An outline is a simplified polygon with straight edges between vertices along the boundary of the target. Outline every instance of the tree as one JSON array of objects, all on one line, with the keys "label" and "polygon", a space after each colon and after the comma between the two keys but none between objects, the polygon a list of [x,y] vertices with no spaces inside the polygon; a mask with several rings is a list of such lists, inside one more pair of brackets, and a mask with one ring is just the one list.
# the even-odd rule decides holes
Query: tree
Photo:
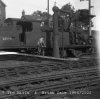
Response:
[{"label": "tree", "polygon": [[[40,16],[43,20],[44,18],[44,20],[48,18],[48,13],[46,12],[42,12],[38,10],[32,13],[34,14],[31,15],[36,16]],[[50,17],[53,15],[49,14],[49,18]]]},{"label": "tree", "polygon": [[31,15],[40,16],[42,15],[42,12],[38,10],[32,13],[34,14]]},{"label": "tree", "polygon": [[71,15],[73,15],[75,11],[75,8],[69,3],[67,4],[66,4],[63,6],[62,6],[61,10],[65,11],[68,12],[66,11],[70,12]]},{"label": "tree", "polygon": [[59,18],[58,22],[59,30],[69,31],[69,29],[71,25],[71,21],[75,11],[75,8],[69,3],[67,4],[66,4],[63,6],[62,7],[60,12],[59,13],[59,17],[58,20]]}]

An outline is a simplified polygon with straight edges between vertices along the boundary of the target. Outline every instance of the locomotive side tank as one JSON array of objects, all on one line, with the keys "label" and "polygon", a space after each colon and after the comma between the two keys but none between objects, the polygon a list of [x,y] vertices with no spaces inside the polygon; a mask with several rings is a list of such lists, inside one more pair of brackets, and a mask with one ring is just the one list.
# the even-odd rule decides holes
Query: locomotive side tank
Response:
[{"label": "locomotive side tank", "polygon": [[24,20],[13,18],[9,18],[5,20],[5,25],[3,26],[1,26],[0,31],[0,50],[14,50],[18,51],[16,50],[27,49],[32,48],[33,49],[37,47],[37,43],[40,37],[44,37],[45,38],[46,33],[41,31],[40,24],[41,26],[41,21],[37,20],[32,20],[30,21]]},{"label": "locomotive side tank", "polygon": [[20,46],[19,35],[21,32],[21,28],[16,26],[17,27],[12,26],[14,27],[10,26],[4,26],[0,28],[0,49],[6,49],[15,48]]}]

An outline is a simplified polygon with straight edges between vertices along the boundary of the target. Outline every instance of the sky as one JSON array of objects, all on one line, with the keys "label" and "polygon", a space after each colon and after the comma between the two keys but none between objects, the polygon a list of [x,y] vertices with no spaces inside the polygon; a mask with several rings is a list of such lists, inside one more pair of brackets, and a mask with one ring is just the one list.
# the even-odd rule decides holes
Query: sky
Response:
[{"label": "sky", "polygon": [[[6,18],[12,18],[10,17],[15,18],[20,18],[22,14],[22,11],[25,10],[25,14],[29,15],[33,13],[35,11],[39,10],[43,12],[43,11],[47,11],[47,0],[2,0],[6,5]],[[49,0],[50,4],[50,14],[53,14],[52,7],[54,6],[54,2],[56,2],[56,5],[60,8],[64,5],[68,3],[70,3],[77,9],[81,9],[81,8],[85,9],[83,8],[88,8],[88,2],[89,1],[85,0],[81,2],[79,1],[81,0]],[[99,11],[100,7],[100,0],[91,0],[92,4],[93,7],[94,5],[94,8],[92,10],[92,14],[95,14],[96,16],[93,21],[94,21],[95,26],[96,25],[100,24],[98,22],[100,15],[100,9]],[[96,27],[99,29],[99,28],[97,25]]]}]

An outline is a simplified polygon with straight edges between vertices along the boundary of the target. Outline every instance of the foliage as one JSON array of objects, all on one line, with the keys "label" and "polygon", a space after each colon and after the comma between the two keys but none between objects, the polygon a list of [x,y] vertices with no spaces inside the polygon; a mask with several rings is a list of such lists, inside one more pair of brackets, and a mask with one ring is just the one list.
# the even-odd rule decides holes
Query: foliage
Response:
[{"label": "foliage", "polygon": [[75,10],[75,8],[69,3],[67,4],[66,4],[63,6],[62,6],[61,10],[68,12],[70,12],[70,14],[74,14]]},{"label": "foliage", "polygon": [[[32,13],[34,14],[31,15],[35,16],[39,16],[43,18],[43,19],[47,19],[48,17],[48,13],[46,12],[42,12],[38,10]],[[51,17],[51,14],[49,14],[49,17]]]},{"label": "foliage", "polygon": [[70,26],[71,24],[71,20],[73,16],[75,11],[73,10],[75,10],[73,6],[69,3],[67,4],[66,4],[63,6],[62,7],[60,13],[59,11],[59,15],[58,22],[59,30],[69,31]]}]

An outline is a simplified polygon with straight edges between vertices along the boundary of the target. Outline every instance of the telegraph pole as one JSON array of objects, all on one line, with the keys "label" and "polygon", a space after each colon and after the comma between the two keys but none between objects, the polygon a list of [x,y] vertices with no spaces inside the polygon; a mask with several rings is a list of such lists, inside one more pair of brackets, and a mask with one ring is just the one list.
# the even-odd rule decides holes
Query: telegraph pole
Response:
[{"label": "telegraph pole", "polygon": [[47,1],[47,5],[48,17],[48,27],[49,25],[49,0]]},{"label": "telegraph pole", "polygon": [[50,37],[51,39],[51,34],[50,30],[49,21],[50,17],[49,16],[49,2],[51,1],[47,0],[47,25],[46,38],[46,47],[49,48],[48,51],[51,47],[51,40]]},{"label": "telegraph pole", "polygon": [[[89,36],[91,36],[91,18],[89,16]],[[89,5],[89,15],[91,15],[91,6],[92,8],[91,4],[91,0],[88,0],[89,4],[88,7]]]}]

